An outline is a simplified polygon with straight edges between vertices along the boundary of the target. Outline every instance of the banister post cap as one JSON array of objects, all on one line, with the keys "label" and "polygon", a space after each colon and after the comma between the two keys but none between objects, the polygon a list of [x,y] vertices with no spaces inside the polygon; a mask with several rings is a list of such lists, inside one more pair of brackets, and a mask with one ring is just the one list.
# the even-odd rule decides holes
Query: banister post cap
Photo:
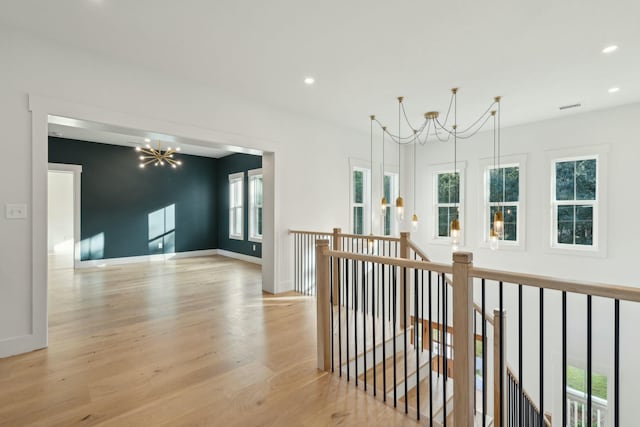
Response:
[{"label": "banister post cap", "polygon": [[329,240],[327,239],[318,239],[316,242],[316,246],[318,247],[327,246],[329,245]]},{"label": "banister post cap", "polygon": [[454,252],[453,255],[453,262],[456,263],[460,263],[469,264],[473,262],[473,253],[471,252]]},{"label": "banister post cap", "polygon": [[335,234],[340,234],[342,230],[341,228],[333,228],[334,235]]}]

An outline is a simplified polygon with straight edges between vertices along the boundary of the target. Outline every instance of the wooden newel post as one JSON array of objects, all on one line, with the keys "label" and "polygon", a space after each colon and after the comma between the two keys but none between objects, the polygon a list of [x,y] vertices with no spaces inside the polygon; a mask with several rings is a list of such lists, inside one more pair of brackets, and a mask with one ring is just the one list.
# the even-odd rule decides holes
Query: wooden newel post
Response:
[{"label": "wooden newel post", "polygon": [[[409,284],[405,282],[405,275],[401,271],[400,277],[399,314],[400,319],[399,324],[401,329],[405,329],[407,324],[408,319],[406,318],[405,301],[405,290]],[[409,259],[410,255],[410,247],[409,243],[410,237],[410,232],[400,232],[400,258]]]},{"label": "wooden newel post", "polygon": [[[338,259],[334,257],[333,262],[333,305],[336,306],[340,304],[339,300],[340,296],[338,291],[339,289],[339,276]],[[333,251],[341,251],[342,249],[341,228],[333,228],[333,242],[332,247]]]},{"label": "wooden newel post", "polygon": [[[507,334],[506,327],[506,311],[500,312],[500,309],[494,309],[493,343],[494,353],[493,359],[494,385],[494,426],[501,426],[501,420],[506,420],[506,404],[501,404],[506,393],[506,377],[507,373],[506,364],[506,338]],[[502,355],[502,364],[501,361],[501,353]]]},{"label": "wooden newel post", "polygon": [[474,307],[473,302],[473,280],[468,271],[472,266],[473,254],[469,252],[454,252],[453,258],[453,344],[455,351],[455,359],[453,373],[455,383],[454,402],[454,417],[456,426],[474,426],[474,410],[473,406],[475,389],[475,356],[473,326]]},{"label": "wooden newel post", "polygon": [[329,250],[329,240],[317,240],[316,245],[316,277],[317,295],[316,299],[317,309],[317,349],[318,369],[325,371],[331,371],[331,338],[330,311],[332,308],[330,298],[330,258],[328,254]]}]

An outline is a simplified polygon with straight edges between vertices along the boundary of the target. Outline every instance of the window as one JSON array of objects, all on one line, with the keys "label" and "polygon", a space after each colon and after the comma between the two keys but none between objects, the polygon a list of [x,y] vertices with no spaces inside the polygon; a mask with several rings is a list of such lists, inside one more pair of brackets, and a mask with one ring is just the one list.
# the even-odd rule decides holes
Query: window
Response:
[{"label": "window", "polygon": [[597,247],[597,229],[598,203],[598,162],[596,157],[586,157],[582,158],[553,160],[553,247],[593,248]]},{"label": "window", "polygon": [[396,231],[397,226],[394,220],[394,215],[393,206],[395,206],[395,201],[398,196],[398,175],[394,173],[385,172],[384,179],[384,197],[386,198],[387,204],[385,208],[384,224],[383,235],[388,236],[397,234]]},{"label": "window", "polygon": [[249,240],[255,242],[262,242],[262,225],[263,203],[263,182],[262,169],[257,169],[248,171],[249,179]]},{"label": "window", "polygon": [[[568,417],[569,425],[574,426],[597,426],[604,426],[608,417],[608,379],[606,375],[596,373],[592,373],[591,389],[589,394],[587,391],[587,372],[583,369],[569,365],[567,367],[567,398],[566,405],[568,409]],[[592,410],[590,423],[588,419],[588,407],[587,400],[590,393],[592,402]]]},{"label": "window", "polygon": [[242,240],[244,236],[243,231],[243,194],[244,172],[229,175],[229,238]]},{"label": "window", "polygon": [[[460,202],[460,173],[443,172],[445,173],[436,173],[435,185],[436,185],[435,191],[436,199],[435,207],[436,229],[436,238],[444,238],[449,239],[450,233],[450,226],[451,222],[456,216],[460,214],[459,210]],[[461,222],[461,215],[459,219]]]},{"label": "window", "polygon": [[518,164],[513,164],[498,168],[487,167],[488,180],[487,184],[488,223],[485,236],[487,241],[493,224],[494,215],[498,211],[502,211],[504,222],[504,232],[501,240],[516,243],[520,240],[519,232],[520,192],[520,168]]},{"label": "window", "polygon": [[352,193],[351,197],[352,215],[352,230],[353,234],[365,234],[366,230],[370,229],[370,202],[369,198],[370,192],[370,170],[362,167],[352,167]]}]

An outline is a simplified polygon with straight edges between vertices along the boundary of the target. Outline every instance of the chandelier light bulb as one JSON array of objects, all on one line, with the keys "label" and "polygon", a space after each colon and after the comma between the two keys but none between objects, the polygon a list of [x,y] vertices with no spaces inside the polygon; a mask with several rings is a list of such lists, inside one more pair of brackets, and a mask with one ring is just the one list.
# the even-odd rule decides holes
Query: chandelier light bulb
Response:
[{"label": "chandelier light bulb", "polygon": [[503,216],[502,211],[499,210],[494,214],[493,231],[499,239],[503,237],[504,229],[504,220]]},{"label": "chandelier light bulb", "polygon": [[404,202],[403,197],[399,196],[396,200],[396,216],[398,221],[403,221],[404,219]]},{"label": "chandelier light bulb", "polygon": [[460,242],[461,229],[460,224],[458,219],[456,217],[451,223],[450,228],[450,232],[451,242],[453,246],[457,248]]},{"label": "chandelier light bulb", "polygon": [[141,152],[141,148],[138,146],[136,146],[135,149],[135,151],[139,152],[140,150]]},{"label": "chandelier light bulb", "polygon": [[141,168],[145,168],[145,165],[144,164],[140,164],[139,167]]},{"label": "chandelier light bulb", "polygon": [[412,231],[416,232],[418,229],[419,223],[418,216],[414,213],[412,217]]},{"label": "chandelier light bulb", "polygon": [[495,251],[496,250],[498,249],[499,245],[499,238],[497,234],[494,230],[493,227],[490,232],[490,249]]}]

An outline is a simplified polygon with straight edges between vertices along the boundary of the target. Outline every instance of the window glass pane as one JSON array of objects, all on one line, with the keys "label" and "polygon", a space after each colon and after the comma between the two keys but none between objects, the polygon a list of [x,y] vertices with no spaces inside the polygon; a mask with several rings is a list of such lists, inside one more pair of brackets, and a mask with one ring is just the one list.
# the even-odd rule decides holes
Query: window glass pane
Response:
[{"label": "window glass pane", "polygon": [[593,245],[593,206],[576,206],[576,214],[575,237],[575,244],[582,245]]},{"label": "window glass pane", "polygon": [[384,227],[384,234],[387,235],[391,235],[392,233],[392,212],[391,207],[387,207],[385,208]]},{"label": "window glass pane", "polygon": [[590,160],[577,161],[575,166],[576,170],[576,200],[595,200],[596,196],[596,159],[588,159]]},{"label": "window glass pane", "polygon": [[258,215],[258,221],[257,225],[258,233],[259,236],[262,236],[262,218],[263,212],[262,214],[263,209],[264,208],[260,207],[256,210],[258,211],[257,217]]},{"label": "window glass pane", "polygon": [[384,180],[384,196],[389,204],[391,201],[391,193],[392,181],[392,177],[388,175],[385,175]]},{"label": "window glass pane", "polygon": [[504,202],[514,202],[519,200],[519,167],[509,167],[504,169]]},{"label": "window glass pane", "polygon": [[503,198],[503,169],[490,169],[489,202],[501,202]]},{"label": "window glass pane", "polygon": [[438,237],[449,237],[450,224],[456,214],[457,208],[453,207],[438,207]]},{"label": "window glass pane", "polygon": [[354,203],[363,203],[363,190],[364,186],[363,179],[363,172],[359,170],[355,170],[353,174],[354,184]]},{"label": "window glass pane", "polygon": [[258,177],[256,180],[256,202],[258,206],[262,206],[263,202],[263,181],[262,177]]},{"label": "window glass pane", "polygon": [[234,211],[234,234],[240,235],[242,231],[242,209],[240,208],[235,208]]},{"label": "window glass pane", "polygon": [[354,214],[353,222],[354,228],[353,233],[356,234],[363,234],[363,230],[364,214],[363,207],[359,206],[355,206],[357,207],[354,207],[353,216]]},{"label": "window glass pane", "polygon": [[574,184],[575,166],[575,162],[571,161],[572,162],[560,162],[556,163],[556,200],[574,200]]},{"label": "window glass pane", "polygon": [[[504,205],[499,207],[503,214],[504,224],[504,231],[502,240],[509,241],[517,241],[517,206],[513,205]],[[489,223],[488,225],[490,231],[493,226],[493,222],[495,213],[499,210],[498,206],[491,206],[490,209]]]},{"label": "window glass pane", "polygon": [[438,175],[438,203],[459,203],[459,173],[445,173]]},{"label": "window glass pane", "polygon": [[574,244],[574,218],[575,220],[574,211],[575,206],[558,206],[558,215],[557,219],[558,223],[558,231],[557,242],[565,244]]}]

